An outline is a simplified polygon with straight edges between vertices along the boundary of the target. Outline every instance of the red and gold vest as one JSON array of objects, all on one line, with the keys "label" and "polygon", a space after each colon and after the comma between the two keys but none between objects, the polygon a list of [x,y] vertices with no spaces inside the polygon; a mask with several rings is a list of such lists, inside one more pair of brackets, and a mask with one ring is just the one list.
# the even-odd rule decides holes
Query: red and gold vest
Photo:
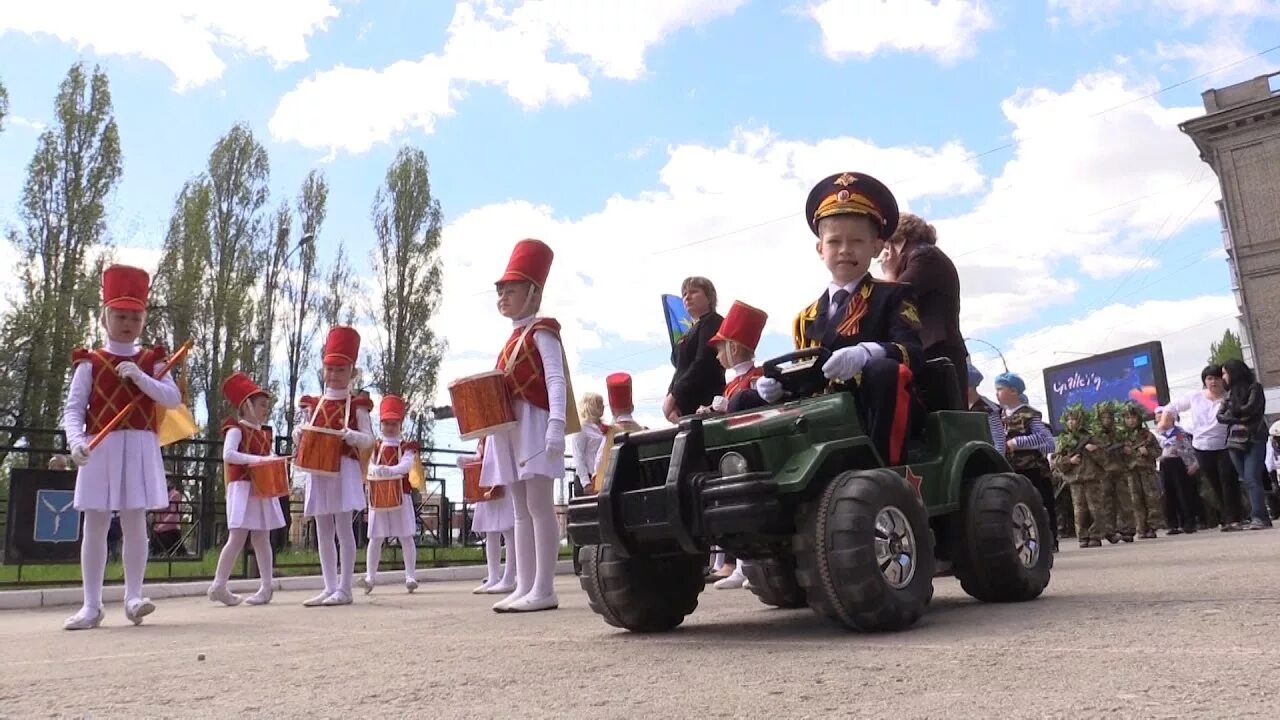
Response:
[{"label": "red and gold vest", "polygon": [[[558,340],[561,327],[556,320],[548,318],[541,318],[534,321],[531,326],[514,328],[499,357],[496,368],[506,373],[506,383],[513,398],[518,398],[544,410],[549,410],[549,399],[545,378],[543,361],[534,341],[534,332],[541,330],[553,334]],[[524,342],[520,344],[520,337],[526,333],[526,328],[528,333],[525,337]]]},{"label": "red and gold vest", "polygon": [[[378,441],[375,450],[373,463],[383,466],[395,466],[400,462],[405,451],[420,452],[417,443],[409,442],[403,442],[399,445],[395,446]],[[400,476],[403,494],[411,494],[412,488],[407,475]]]},{"label": "red and gold vest", "polygon": [[147,430],[155,432],[159,426],[156,403],[135,385],[117,375],[114,369],[122,362],[131,361],[146,373],[152,373],[155,365],[165,361],[168,352],[161,346],[143,347],[137,354],[131,357],[114,355],[101,348],[95,350],[77,349],[72,352],[72,366],[88,361],[91,367],[91,388],[86,417],[86,431],[90,434],[97,434],[122,410],[136,398],[141,397],[134,408],[115,429],[122,430]]},{"label": "red and gold vest", "polygon": [[[221,429],[224,439],[227,432],[232,429],[240,429],[242,436],[239,451],[246,454],[258,456],[269,456],[273,454],[273,433],[270,427],[266,426],[256,429],[241,424],[238,420],[229,418],[223,422]],[[224,477],[227,482],[249,480],[247,465],[224,463]]]},{"label": "red and gold vest", "polygon": [[759,367],[753,367],[747,372],[740,376],[735,378],[726,385],[723,395],[727,403],[730,400],[737,394],[753,388],[755,381],[763,376],[763,369]]},{"label": "red and gold vest", "polygon": [[[308,424],[333,430],[348,429],[358,431],[357,410],[373,411],[373,402],[366,393],[351,397],[349,415],[344,422],[342,415],[347,402],[345,398],[338,399],[305,395],[298,402],[308,413]],[[352,445],[344,444],[344,457],[360,460],[357,449]],[[319,412],[315,410],[317,401],[320,403]]]}]

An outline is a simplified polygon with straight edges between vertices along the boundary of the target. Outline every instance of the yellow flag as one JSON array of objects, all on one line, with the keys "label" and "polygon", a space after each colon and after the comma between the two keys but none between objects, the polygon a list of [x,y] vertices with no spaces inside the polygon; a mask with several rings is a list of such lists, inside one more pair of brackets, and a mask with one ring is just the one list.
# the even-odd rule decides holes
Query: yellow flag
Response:
[{"label": "yellow flag", "polygon": [[413,489],[421,491],[425,485],[425,471],[419,454],[415,453],[414,459],[408,477],[410,485]]},{"label": "yellow flag", "polygon": [[197,423],[188,408],[184,404],[172,409],[166,409],[160,421],[157,433],[161,448],[192,437],[198,433]]}]

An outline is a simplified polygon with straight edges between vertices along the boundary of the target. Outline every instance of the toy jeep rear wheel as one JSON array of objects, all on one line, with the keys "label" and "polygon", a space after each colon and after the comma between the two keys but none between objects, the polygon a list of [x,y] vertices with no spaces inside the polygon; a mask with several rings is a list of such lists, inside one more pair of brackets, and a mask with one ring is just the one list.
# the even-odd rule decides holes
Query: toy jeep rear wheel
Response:
[{"label": "toy jeep rear wheel", "polygon": [[798,568],[797,579],[807,595],[808,604],[817,614],[854,629],[866,632],[901,630],[918,621],[932,597],[935,562],[927,512],[913,488],[900,475],[885,469],[840,472],[818,495],[801,509],[794,547]]},{"label": "toy jeep rear wheel", "polygon": [[794,558],[764,558],[747,561],[744,573],[749,581],[751,590],[764,604],[787,609],[804,608],[807,604],[805,592],[796,579],[796,568]]},{"label": "toy jeep rear wheel", "polygon": [[979,600],[989,602],[1016,602],[1032,600],[1040,595],[1049,582],[1053,556],[1049,544],[1052,536],[1047,514],[1039,493],[1026,478],[1013,472],[978,476],[968,489],[954,540],[955,554],[955,573],[966,593]]},{"label": "toy jeep rear wheel", "polygon": [[609,545],[583,546],[580,552],[583,570],[579,583],[588,596],[589,606],[610,625],[639,633],[668,631],[676,627],[696,609],[698,596],[704,588],[704,557],[690,555],[656,558],[646,557],[622,558]]}]

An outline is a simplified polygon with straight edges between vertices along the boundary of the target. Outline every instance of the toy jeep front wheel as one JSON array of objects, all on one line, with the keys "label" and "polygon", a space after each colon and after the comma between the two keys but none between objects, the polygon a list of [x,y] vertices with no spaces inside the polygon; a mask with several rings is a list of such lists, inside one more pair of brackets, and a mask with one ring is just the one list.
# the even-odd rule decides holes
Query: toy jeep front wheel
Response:
[{"label": "toy jeep front wheel", "polygon": [[914,490],[902,477],[886,468],[839,473],[818,495],[801,509],[794,545],[799,583],[806,593],[808,604],[817,614],[854,629],[867,632],[901,630],[918,621],[932,597],[935,563],[927,512]]},{"label": "toy jeep front wheel", "polygon": [[612,626],[642,633],[666,631],[676,627],[697,608],[697,597],[705,587],[704,571],[705,557],[690,555],[653,558],[649,557],[621,558],[610,545],[584,546],[579,552],[582,563],[581,586],[587,594],[590,608]]},{"label": "toy jeep front wheel", "polygon": [[1039,493],[1025,477],[1014,473],[980,475],[970,484],[957,527],[957,536],[953,541],[955,548],[955,573],[966,593],[979,600],[990,602],[1016,602],[1032,600],[1040,595],[1049,582],[1053,556],[1049,544],[1052,537],[1047,515]]},{"label": "toy jeep front wheel", "polygon": [[749,581],[751,590],[764,604],[787,609],[804,608],[807,604],[805,592],[796,579],[796,569],[794,560],[790,558],[764,558],[747,561],[744,573]]}]

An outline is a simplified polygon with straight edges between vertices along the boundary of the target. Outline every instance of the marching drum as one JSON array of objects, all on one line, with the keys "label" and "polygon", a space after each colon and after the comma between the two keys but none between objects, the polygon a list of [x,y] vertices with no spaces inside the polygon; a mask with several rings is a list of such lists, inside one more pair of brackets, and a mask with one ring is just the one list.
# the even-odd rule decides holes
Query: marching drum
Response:
[{"label": "marching drum", "polygon": [[343,437],[346,431],[310,426],[304,426],[302,431],[295,463],[297,469],[315,476],[335,476],[339,474],[343,452]]},{"label": "marching drum", "polygon": [[402,481],[399,477],[390,479],[382,478],[368,478],[368,487],[369,504],[371,508],[381,510],[399,508],[403,501]]},{"label": "marching drum", "polygon": [[476,439],[500,432],[515,425],[515,418],[510,395],[503,372],[495,370],[458,379],[448,386],[462,441]]},{"label": "marching drum", "polygon": [[480,485],[482,461],[477,460],[470,462],[464,462],[461,467],[463,476],[463,498],[465,503],[472,504],[482,501],[484,497],[484,490]]},{"label": "marching drum", "polygon": [[289,495],[289,485],[287,475],[288,457],[275,457],[268,460],[248,466],[248,474],[251,485],[251,496],[258,498],[277,498]]}]

